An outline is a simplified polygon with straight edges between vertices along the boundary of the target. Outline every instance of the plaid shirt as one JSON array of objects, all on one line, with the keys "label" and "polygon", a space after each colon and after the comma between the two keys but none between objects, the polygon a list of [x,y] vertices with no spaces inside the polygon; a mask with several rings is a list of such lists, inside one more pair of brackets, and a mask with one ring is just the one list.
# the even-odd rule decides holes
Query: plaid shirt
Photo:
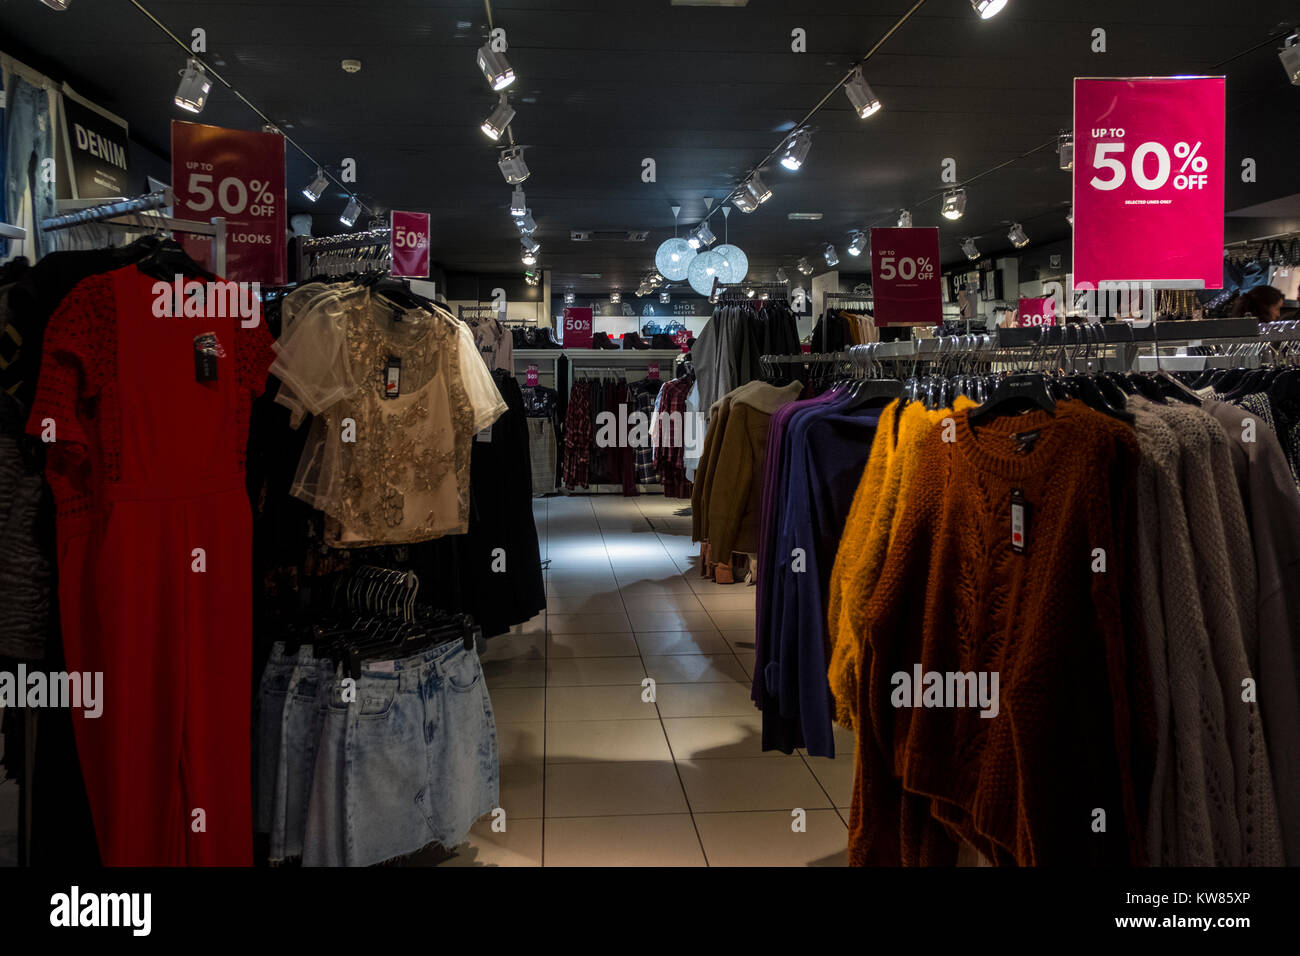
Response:
[{"label": "plaid shirt", "polygon": [[[629,395],[632,407],[631,411],[642,413],[645,417],[647,424],[651,421],[655,403],[654,399],[663,383],[647,379],[629,384]],[[635,475],[637,484],[652,484],[659,482],[659,476],[654,463],[654,448],[649,435],[643,445],[634,445]]]},{"label": "plaid shirt", "polygon": [[685,478],[685,458],[684,435],[681,427],[673,428],[670,415],[676,411],[678,421],[683,421],[689,413],[685,402],[693,384],[690,379],[676,379],[663,385],[659,393],[658,410],[660,417],[655,437],[654,461],[662,480],[665,497],[690,498],[692,493],[692,483]]}]

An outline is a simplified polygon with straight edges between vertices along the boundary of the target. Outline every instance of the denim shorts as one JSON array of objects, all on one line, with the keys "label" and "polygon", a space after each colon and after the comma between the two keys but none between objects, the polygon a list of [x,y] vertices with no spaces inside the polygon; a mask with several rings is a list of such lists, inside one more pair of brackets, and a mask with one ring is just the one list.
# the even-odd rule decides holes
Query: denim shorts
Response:
[{"label": "denim shorts", "polygon": [[344,681],[334,676],[326,684],[322,726],[315,764],[303,852],[304,866],[369,866],[414,853],[435,842],[450,848],[464,841],[473,822],[498,804],[498,747],[493,714],[477,652],[458,643],[436,647],[406,659],[364,664],[352,700],[343,700]]},{"label": "denim shorts", "polygon": [[283,709],[277,778],[275,782],[269,858],[273,863],[300,856],[303,851],[303,839],[321,724],[324,715],[323,692],[334,671],[334,664],[326,659],[313,658],[310,645],[304,645],[299,651],[297,663],[292,672]]},{"label": "denim shorts", "polygon": [[255,802],[255,830],[262,833],[271,833],[273,823],[275,787],[280,759],[282,720],[290,682],[297,663],[296,656],[286,656],[284,642],[275,642],[270,658],[262,674],[259,687],[258,706],[254,725],[256,729]]}]

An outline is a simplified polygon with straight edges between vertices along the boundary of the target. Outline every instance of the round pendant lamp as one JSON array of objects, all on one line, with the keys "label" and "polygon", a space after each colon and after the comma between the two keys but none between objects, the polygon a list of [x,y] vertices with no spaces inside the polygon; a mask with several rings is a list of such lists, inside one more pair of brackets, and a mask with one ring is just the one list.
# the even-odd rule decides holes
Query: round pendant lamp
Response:
[{"label": "round pendant lamp", "polygon": [[732,284],[741,282],[746,276],[748,271],[748,260],[746,255],[739,247],[729,244],[722,244],[711,251],[722,259],[718,270],[719,280],[724,283]]},{"label": "round pendant lamp", "polygon": [[706,251],[697,254],[688,267],[687,280],[694,291],[703,296],[708,296],[712,294],[713,284],[715,277],[722,281],[719,272],[722,266],[722,260],[716,251]]},{"label": "round pendant lamp", "polygon": [[669,281],[678,282],[686,279],[690,265],[697,255],[697,251],[684,239],[673,238],[664,241],[657,249],[655,261],[657,271]]}]

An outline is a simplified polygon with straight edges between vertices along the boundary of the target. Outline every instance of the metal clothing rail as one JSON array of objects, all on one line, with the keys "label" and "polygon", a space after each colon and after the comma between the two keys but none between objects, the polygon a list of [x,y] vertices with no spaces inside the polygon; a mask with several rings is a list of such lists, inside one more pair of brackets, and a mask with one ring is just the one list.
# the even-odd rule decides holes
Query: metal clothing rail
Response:
[{"label": "metal clothing rail", "polygon": [[318,237],[303,237],[302,246],[304,250],[323,248],[345,248],[349,246],[373,244],[380,241],[387,241],[391,235],[391,227],[378,227],[357,232]]},{"label": "metal clothing rail", "polygon": [[[214,254],[213,271],[219,276],[224,276],[226,269],[226,221],[224,217],[214,217],[207,223],[174,218],[151,212],[173,204],[173,191],[168,188],[131,199],[88,206],[42,220],[39,227],[43,231],[54,231],[92,223],[99,223],[155,231],[162,230],[209,237],[213,240]],[[59,204],[66,206],[77,201],[65,201]]]},{"label": "metal clothing rail", "polygon": [[21,241],[26,239],[27,235],[27,229],[12,225],[8,223],[0,222],[0,238],[12,239]]},{"label": "metal clothing rail", "polygon": [[124,215],[166,207],[172,204],[172,192],[168,189],[151,193],[132,199],[109,203],[98,204],[82,209],[42,220],[39,227],[44,231],[51,231],[88,223],[105,221]]}]

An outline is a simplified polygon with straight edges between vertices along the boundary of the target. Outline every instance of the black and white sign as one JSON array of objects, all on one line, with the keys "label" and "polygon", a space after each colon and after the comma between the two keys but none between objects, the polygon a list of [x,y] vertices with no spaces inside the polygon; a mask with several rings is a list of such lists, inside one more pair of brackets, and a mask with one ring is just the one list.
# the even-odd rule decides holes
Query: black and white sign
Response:
[{"label": "black and white sign", "polygon": [[73,199],[98,199],[130,196],[134,191],[129,186],[128,147],[128,128],[125,122],[107,115],[65,86],[63,91],[62,110],[67,155],[71,164]]}]

